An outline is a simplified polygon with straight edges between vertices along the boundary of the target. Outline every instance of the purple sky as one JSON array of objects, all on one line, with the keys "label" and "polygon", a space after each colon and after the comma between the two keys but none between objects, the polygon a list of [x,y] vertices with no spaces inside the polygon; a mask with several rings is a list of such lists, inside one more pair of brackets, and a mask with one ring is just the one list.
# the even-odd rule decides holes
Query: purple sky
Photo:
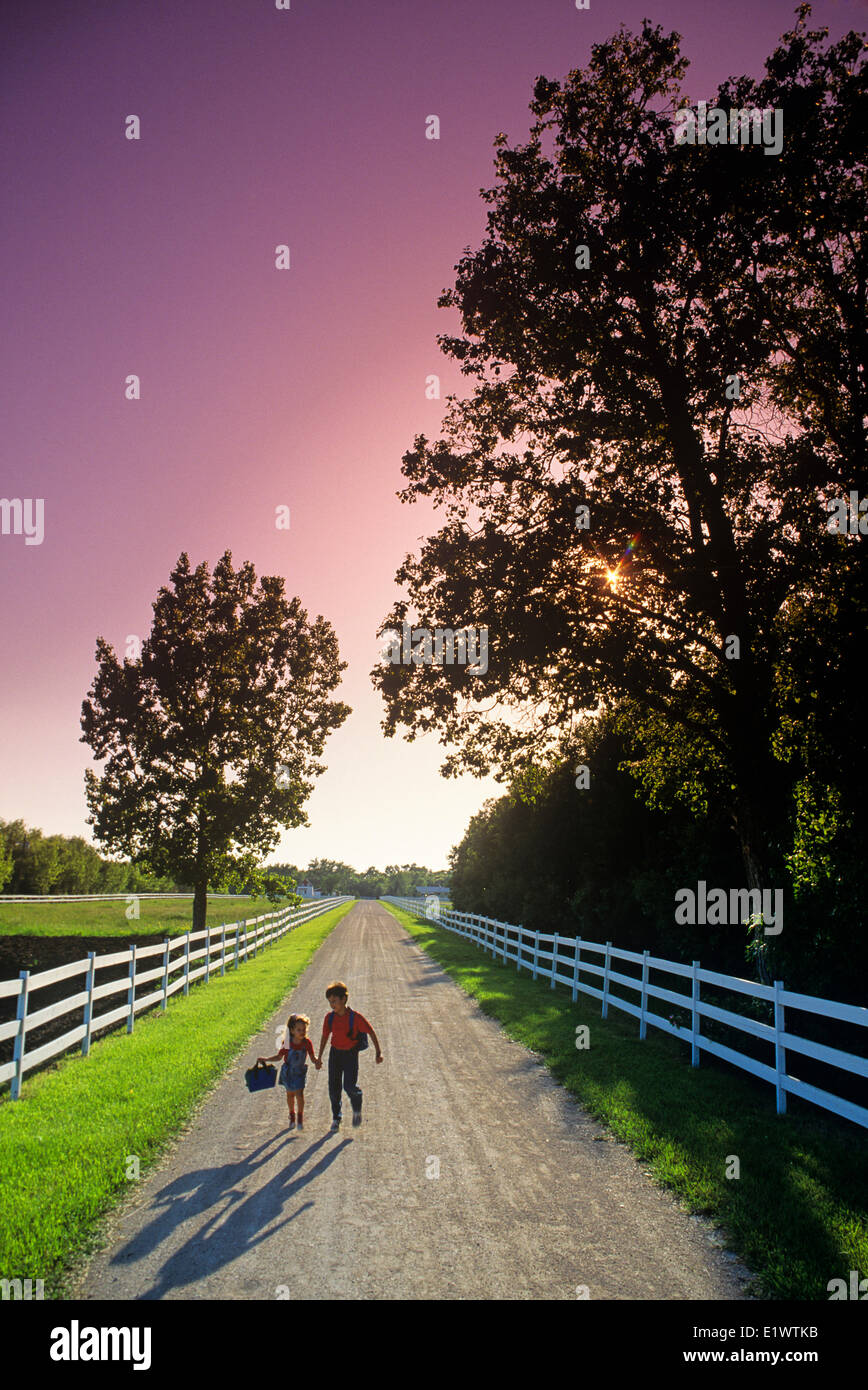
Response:
[{"label": "purple sky", "polygon": [[[525,140],[535,77],[562,78],[623,22],[636,32],[644,16],[682,34],[691,97],[711,96],[720,79],[744,71],[757,73],[794,14],[794,0],[595,1],[583,12],[570,0],[294,0],[288,13],[267,0],[148,0],[148,4],[5,0],[0,28],[0,123],[3,340],[0,497],[45,499],[43,544],[1,534],[2,668],[0,675],[0,817],[90,838],[82,777],[91,755],[80,741],[80,706],[93,678],[98,634],[123,654],[127,634],[148,635],[153,600],[183,550],[212,566],[226,548],[262,573],[280,573],[309,610],[332,621],[348,668],[340,695],[355,711],[326,747],[327,771],[307,805],[312,828],[286,833],[274,857],[303,864],[324,854],[359,866],[416,860],[438,867],[495,784],[438,777],[442,751],[434,737],[410,744],[381,737],[382,708],[367,675],[379,652],[375,631],[395,597],[394,572],[438,514],[398,503],[401,457],[419,431],[436,438],[445,403],[425,397],[425,376],[440,374],[442,397],[471,385],[437,349],[436,334],[458,329],[457,314],[435,307],[465,246],[480,244],[486,220],[478,189],[493,184],[493,136]],[[837,35],[868,20],[863,0],[819,0],[811,21]],[[276,531],[273,512],[280,503],[291,507],[291,530]],[[274,247],[291,246],[291,270],[274,269]],[[141,401],[124,400],[129,373],[141,377]],[[141,140],[123,136],[128,114],[141,117]],[[441,118],[440,141],[424,138],[428,114]]]}]

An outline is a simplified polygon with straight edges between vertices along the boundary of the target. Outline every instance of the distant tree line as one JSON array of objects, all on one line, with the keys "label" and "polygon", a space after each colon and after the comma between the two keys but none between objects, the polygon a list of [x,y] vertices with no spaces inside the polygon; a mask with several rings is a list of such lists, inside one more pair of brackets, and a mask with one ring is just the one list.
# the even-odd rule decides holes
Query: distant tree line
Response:
[{"label": "distant tree line", "polygon": [[10,895],[119,893],[132,892],[191,891],[187,886],[147,872],[128,862],[106,860],[80,836],[45,835],[41,830],[29,827],[20,819],[10,822],[0,821],[0,891]]},{"label": "distant tree line", "polygon": [[450,879],[448,871],[436,871],[418,864],[389,865],[383,870],[371,867],[361,872],[342,862],[315,858],[306,869],[286,864],[267,867],[270,875],[294,879],[299,885],[308,883],[327,896],[346,895],[359,898],[376,898],[387,895],[400,896],[413,896],[416,886],[433,885],[448,886]]},{"label": "distant tree line", "polygon": [[[10,895],[118,893],[129,892],[191,892],[191,885],[151,873],[127,861],[112,861],[104,858],[80,836],[47,835],[19,820],[6,822],[0,819],[0,892]],[[283,863],[229,876],[223,886],[223,891],[262,894],[274,899],[295,899],[295,884],[308,883],[327,896],[378,897],[387,895],[412,896],[418,885],[449,885],[450,873],[415,864],[391,865],[382,870],[370,866],[364,873],[342,862],[315,858],[306,869]]]}]

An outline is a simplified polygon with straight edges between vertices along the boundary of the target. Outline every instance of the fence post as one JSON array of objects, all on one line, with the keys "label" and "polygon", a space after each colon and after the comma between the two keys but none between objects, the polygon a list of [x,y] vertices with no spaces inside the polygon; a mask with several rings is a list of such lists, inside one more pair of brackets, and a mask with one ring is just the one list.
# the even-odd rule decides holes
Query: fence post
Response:
[{"label": "fence post", "polygon": [[691,1066],[698,1067],[700,1063],[699,1055],[700,1051],[698,1042],[700,1019],[698,1008],[700,996],[699,990],[700,982],[698,976],[700,965],[699,961],[693,961],[691,1004]]},{"label": "fence post", "polygon": [[241,926],[242,926],[244,941],[244,962],[247,963],[249,958],[249,947],[247,925],[247,919],[243,919]]},{"label": "fence post", "polygon": [[234,961],[234,969],[237,971],[239,963],[239,924],[235,923],[235,930]]},{"label": "fence post", "polygon": [[88,1056],[91,1038],[91,1030],[94,986],[95,982],[95,963],[96,953],[92,951],[88,953],[88,969],[86,977],[87,1000],[85,1004],[83,1021],[85,1032],[82,1042],[82,1056]]},{"label": "fence post", "polygon": [[532,979],[537,980],[538,966],[539,935],[540,936],[539,930],[536,930],[534,938],[533,968]]},{"label": "fence post", "polygon": [[163,965],[164,969],[163,978],[163,997],[161,1003],[161,1008],[164,1012],[167,1008],[168,990],[169,964],[170,944],[170,940],[167,936],[164,940],[164,960]]},{"label": "fence post", "polygon": [[575,948],[574,973],[572,991],[572,1002],[576,1001],[579,987],[580,969],[581,936],[575,937]]},{"label": "fence post", "polygon": [[26,1032],[26,1019],[28,1002],[29,980],[29,971],[20,971],[19,975],[20,985],[16,1015],[19,1027],[15,1037],[13,1060],[15,1064],[15,1070],[11,1086],[11,1099],[16,1100],[19,1096],[22,1082]]},{"label": "fence post", "polygon": [[210,968],[210,941],[211,929],[206,926],[206,951],[205,968],[204,981],[206,984],[209,980]]},{"label": "fence post", "polygon": [[225,976],[226,941],[226,928],[225,923],[221,923],[221,968],[220,970],[221,976]]},{"label": "fence post", "polygon": [[130,957],[129,974],[130,980],[128,994],[129,1015],[127,1021],[126,1031],[129,1035],[133,1030],[134,1024],[135,980],[135,971],[136,947],[135,943],[130,943]]},{"label": "fence post", "polygon": [[185,956],[184,979],[184,994],[188,996],[189,988],[190,947],[190,930],[186,933]]},{"label": "fence post", "polygon": [[784,1085],[784,1079],[786,1072],[786,1050],[781,1038],[785,1030],[785,1010],[780,998],[785,986],[782,981],[774,980],[774,1007],[776,1094],[776,1107],[778,1115],[786,1113],[786,1091]]},{"label": "fence post", "polygon": [[646,1019],[647,1007],[647,992],[649,973],[649,952],[647,949],[643,951],[642,974],[641,1002],[640,1011],[640,1041],[646,1038],[647,1023]]},{"label": "fence post", "polygon": [[602,1012],[602,1018],[606,1020],[608,1012],[609,976],[610,955],[611,943],[607,941],[605,951],[603,989]]},{"label": "fence post", "polygon": [[495,941],[497,937],[497,929],[499,925],[502,929],[502,936],[501,955],[503,963],[506,964],[507,960],[507,947],[508,943],[507,930],[507,924],[498,922],[495,918]]},{"label": "fence post", "polygon": [[558,933],[555,931],[554,936],[553,951],[552,968],[551,989],[555,988],[557,969],[558,941]]}]

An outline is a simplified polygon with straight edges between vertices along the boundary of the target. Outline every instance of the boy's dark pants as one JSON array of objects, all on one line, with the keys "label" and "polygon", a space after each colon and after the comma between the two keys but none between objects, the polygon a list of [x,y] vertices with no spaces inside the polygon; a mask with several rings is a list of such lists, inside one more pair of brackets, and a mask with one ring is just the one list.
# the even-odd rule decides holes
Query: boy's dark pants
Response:
[{"label": "boy's dark pants", "polygon": [[359,1057],[357,1048],[341,1050],[331,1045],[329,1052],[328,1074],[329,1078],[329,1090],[333,1119],[341,1119],[342,1087],[347,1092],[354,1112],[360,1111],[362,1103],[362,1089],[357,1085]]}]

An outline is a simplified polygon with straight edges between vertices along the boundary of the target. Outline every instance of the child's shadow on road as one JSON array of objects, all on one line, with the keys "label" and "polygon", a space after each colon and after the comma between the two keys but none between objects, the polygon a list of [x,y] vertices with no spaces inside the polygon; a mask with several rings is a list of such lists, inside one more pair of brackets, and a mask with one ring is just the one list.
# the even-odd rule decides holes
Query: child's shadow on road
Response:
[{"label": "child's shadow on road", "polygon": [[138,1297],[159,1300],[171,1289],[195,1283],[261,1243],[315,1203],[307,1200],[282,1220],[277,1220],[296,1193],[325,1171],[352,1140],[348,1136],[303,1173],[301,1169],[331,1137],[326,1134],[308,1146],[268,1183],[252,1192],[244,1191],[254,1171],[275,1156],[276,1149],[267,1152],[280,1136],[275,1136],[238,1162],[187,1173],[165,1186],[152,1200],[165,1209],[113,1256],[111,1264],[142,1259],[171,1235],[181,1223],[189,1222],[213,1207],[218,1207],[203,1223],[197,1222],[185,1242],[166,1259],[153,1286]]}]

